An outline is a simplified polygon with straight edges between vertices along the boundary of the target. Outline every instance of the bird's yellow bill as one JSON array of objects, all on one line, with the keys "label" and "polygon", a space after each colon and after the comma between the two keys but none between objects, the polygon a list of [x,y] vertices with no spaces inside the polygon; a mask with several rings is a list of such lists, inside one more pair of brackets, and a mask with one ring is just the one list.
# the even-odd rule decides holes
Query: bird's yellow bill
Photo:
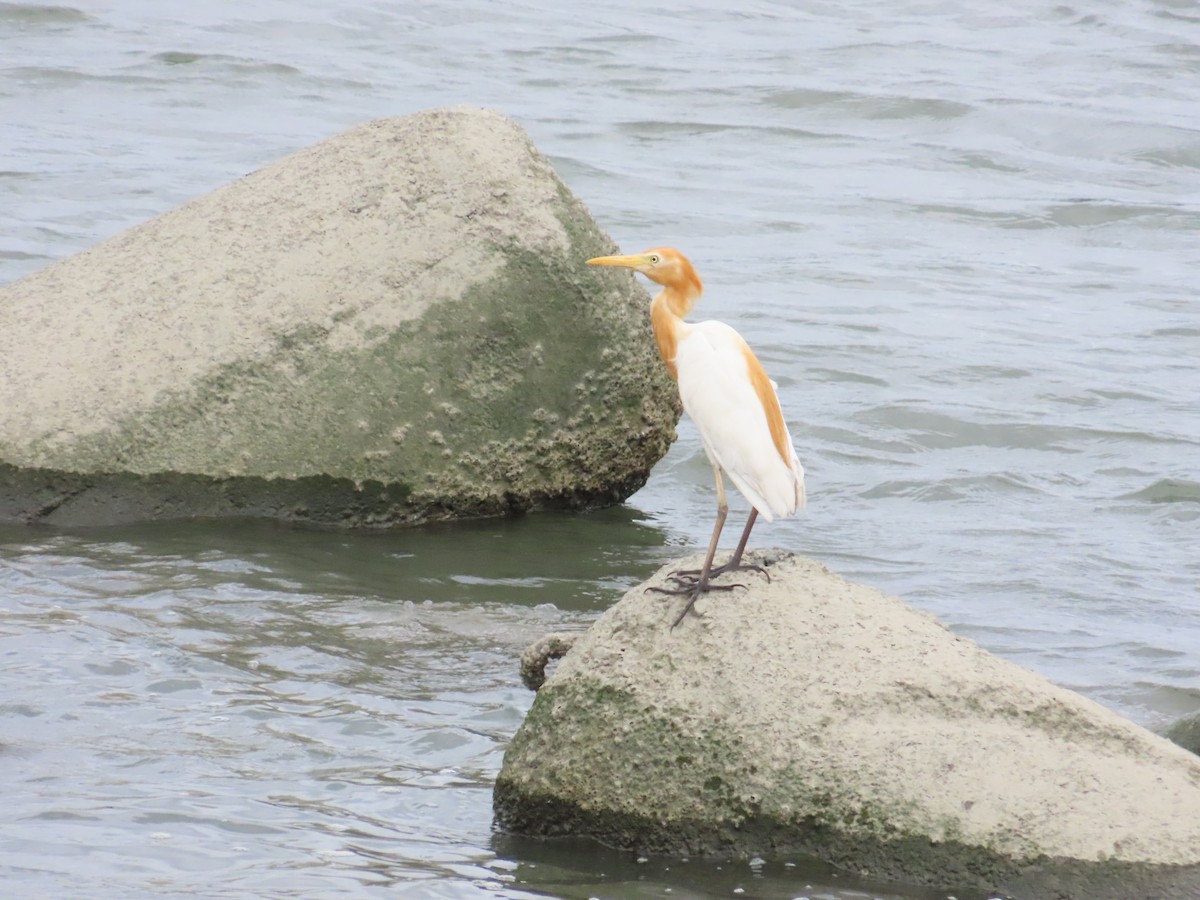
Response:
[{"label": "bird's yellow bill", "polygon": [[625,255],[605,256],[588,259],[586,264],[593,265],[623,267],[632,268],[647,265],[649,262],[647,255]]}]

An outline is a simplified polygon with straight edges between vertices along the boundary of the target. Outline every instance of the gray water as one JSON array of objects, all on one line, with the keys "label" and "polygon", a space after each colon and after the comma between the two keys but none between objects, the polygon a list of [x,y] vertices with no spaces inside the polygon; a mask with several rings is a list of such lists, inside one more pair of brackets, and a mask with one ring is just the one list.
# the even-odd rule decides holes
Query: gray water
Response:
[{"label": "gray water", "polygon": [[[1154,729],[1200,710],[1200,302],[1200,4],[1179,0],[1062,4],[950,1],[687,3],[668,13],[647,4],[280,2],[113,2],[48,7],[0,2],[0,283],[13,280],[294,150],[370,118],[460,102],[496,108],[517,119],[625,251],[676,244],[693,258],[709,289],[697,313],[734,323],[757,349],[775,380],[809,479],[810,509],[757,531],[756,544],[790,547],[935,613],[959,632]],[[515,674],[519,649],[549,630],[580,629],[661,563],[703,545],[714,513],[710,472],[689,423],[646,487],[621,509],[358,536],[256,523],[185,523],[90,531],[0,528],[0,866],[6,896],[335,896],[391,892],[406,897],[944,897],[946,893],[867,884],[803,860],[640,860],[587,845],[544,845],[493,834],[489,791],[507,742],[532,701]]]}]

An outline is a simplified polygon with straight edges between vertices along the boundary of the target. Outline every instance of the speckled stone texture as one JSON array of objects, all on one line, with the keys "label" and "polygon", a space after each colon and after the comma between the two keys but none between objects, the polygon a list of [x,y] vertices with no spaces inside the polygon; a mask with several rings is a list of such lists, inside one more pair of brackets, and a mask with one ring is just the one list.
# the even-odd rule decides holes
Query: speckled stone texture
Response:
[{"label": "speckled stone texture", "polygon": [[195,515],[256,515],[356,526],[382,526],[550,507],[583,507],[618,502],[637,489],[669,446],[680,411],[676,392],[656,355],[648,324],[648,295],[628,276],[589,268],[584,260],[616,249],[516,124],[488,110],[455,108],[372,122],[315,145],[0,290],[0,521],[88,524]]},{"label": "speckled stone texture", "polygon": [[506,753],[494,792],[500,827],[530,835],[589,835],[614,846],[677,855],[804,853],[876,878],[938,886],[1005,891],[1018,898],[1200,898],[1200,760],[1165,739],[956,635],[933,619],[872,588],[845,581],[816,562],[774,550],[747,558],[767,568],[771,582],[752,571],[723,576],[748,588],[701,597],[695,615],[669,627],[684,600],[644,591],[664,583],[667,570],[698,562],[681,560],[630,592],[577,639],[543,687]]}]

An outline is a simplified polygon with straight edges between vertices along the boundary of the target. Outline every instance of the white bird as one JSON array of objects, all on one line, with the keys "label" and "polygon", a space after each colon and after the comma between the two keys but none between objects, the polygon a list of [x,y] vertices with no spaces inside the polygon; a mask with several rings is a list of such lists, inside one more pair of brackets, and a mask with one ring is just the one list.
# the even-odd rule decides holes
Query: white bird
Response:
[{"label": "white bird", "polygon": [[[675,573],[681,588],[663,592],[689,595],[688,602],[671,627],[679,625],[701,594],[711,590],[729,590],[738,585],[713,585],[710,579],[722,573],[744,568],[740,561],[758,514],[768,520],[793,515],[807,503],[803,471],[781,411],[775,385],[739,332],[719,321],[688,323],[683,320],[702,293],[702,284],[689,259],[672,248],[657,248],[635,255],[590,258],[587,264],[631,268],[664,287],[651,304],[651,325],[658,349],[671,376],[676,379],[684,409],[697,426],[707,456],[713,468],[718,498],[717,518],[702,569]],[[753,506],[737,548],[728,563],[714,569],[712,563],[728,511],[723,472]]]}]

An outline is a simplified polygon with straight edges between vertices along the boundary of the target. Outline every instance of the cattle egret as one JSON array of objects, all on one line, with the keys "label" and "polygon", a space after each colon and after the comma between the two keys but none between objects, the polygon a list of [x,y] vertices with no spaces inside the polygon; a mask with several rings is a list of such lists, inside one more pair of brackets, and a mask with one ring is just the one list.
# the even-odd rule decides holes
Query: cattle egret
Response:
[{"label": "cattle egret", "polygon": [[[713,590],[729,590],[740,585],[714,585],[711,579],[722,573],[751,567],[740,562],[758,514],[770,522],[776,516],[791,516],[806,503],[804,473],[783,417],[775,386],[744,339],[731,327],[715,320],[692,324],[683,320],[702,293],[702,284],[690,261],[676,249],[656,248],[637,255],[596,257],[587,264],[631,268],[662,286],[650,307],[653,335],[668,371],[677,382],[683,407],[695,423],[714,474],[718,502],[717,517],[703,565],[698,571],[674,573],[680,589],[658,591],[689,596],[688,602],[673,623],[672,629],[682,621],[701,594]],[[712,564],[728,509],[722,473],[728,477],[753,506],[737,548],[728,563],[714,569]]]}]

